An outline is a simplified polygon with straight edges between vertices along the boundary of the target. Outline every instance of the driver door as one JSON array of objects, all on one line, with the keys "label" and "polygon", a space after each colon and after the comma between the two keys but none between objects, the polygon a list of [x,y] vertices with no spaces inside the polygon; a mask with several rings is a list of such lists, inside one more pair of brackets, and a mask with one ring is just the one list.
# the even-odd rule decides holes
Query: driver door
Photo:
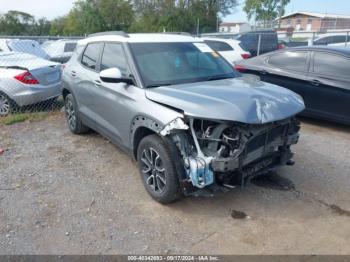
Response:
[{"label": "driver door", "polygon": [[[132,114],[128,109],[130,104],[134,101],[133,97],[134,91],[136,87],[125,83],[107,83],[102,81],[98,74],[94,80],[96,90],[93,103],[94,110],[98,116],[98,125],[104,130],[98,130],[122,145],[126,143],[125,138],[125,130],[130,128]],[[115,42],[108,42],[104,44],[100,60],[99,71],[101,71],[115,67],[119,69],[123,75],[130,75],[126,60],[126,58],[122,44]]]}]

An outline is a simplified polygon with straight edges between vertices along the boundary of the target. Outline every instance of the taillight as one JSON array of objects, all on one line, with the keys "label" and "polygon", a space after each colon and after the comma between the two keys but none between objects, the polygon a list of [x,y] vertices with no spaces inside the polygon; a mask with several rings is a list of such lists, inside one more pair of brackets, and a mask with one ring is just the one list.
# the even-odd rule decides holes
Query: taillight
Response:
[{"label": "taillight", "polygon": [[251,57],[251,55],[249,54],[241,54],[241,55],[243,59],[247,59]]},{"label": "taillight", "polygon": [[277,49],[284,49],[285,47],[285,45],[283,44],[278,44],[277,47]]},{"label": "taillight", "polygon": [[21,82],[25,84],[36,85],[34,84],[39,84],[39,82],[31,73],[27,71],[28,72],[25,72],[14,77],[16,79]]},{"label": "taillight", "polygon": [[246,71],[246,68],[244,66],[240,65],[236,65],[234,66],[235,70],[236,70],[240,72],[242,72]]}]

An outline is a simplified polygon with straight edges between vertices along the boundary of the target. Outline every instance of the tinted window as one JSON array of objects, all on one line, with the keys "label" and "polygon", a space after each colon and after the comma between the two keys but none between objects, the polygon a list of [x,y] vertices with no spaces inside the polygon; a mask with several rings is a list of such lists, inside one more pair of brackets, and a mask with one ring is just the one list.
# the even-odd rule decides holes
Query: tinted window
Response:
[{"label": "tinted window", "polygon": [[92,43],[94,44],[89,44],[86,48],[83,54],[81,63],[87,67],[95,70],[97,65],[97,62],[99,58],[100,53],[100,49],[102,45],[101,43]]},{"label": "tinted window", "polygon": [[277,49],[278,39],[277,40],[277,36],[278,35],[270,33],[272,34],[261,34],[261,46],[260,51],[265,52],[263,53],[273,51]]},{"label": "tinted window", "polygon": [[304,71],[305,69],[306,64],[307,60],[307,52],[282,52],[284,53],[279,53],[275,55],[273,55],[269,58],[268,63],[276,67],[281,68],[298,71]]},{"label": "tinted window", "polygon": [[326,45],[330,43],[332,43],[332,41],[333,37],[331,36],[322,38],[319,39],[314,41],[314,45]]},{"label": "tinted window", "polygon": [[208,40],[205,40],[205,41],[208,45],[209,46],[214,50],[219,52],[222,51],[233,51],[234,49],[228,44],[224,42]]},{"label": "tinted window", "polygon": [[346,35],[338,35],[340,36],[334,36],[333,39],[333,41],[331,42],[336,43],[345,43],[346,41]]},{"label": "tinted window", "polygon": [[74,51],[76,47],[77,43],[65,43],[64,50],[64,52],[74,52]]},{"label": "tinted window", "polygon": [[105,44],[105,45],[102,56],[101,65],[101,71],[107,69],[111,68],[116,67],[123,73],[125,74],[127,70],[126,61],[122,46],[121,44],[111,43],[107,44]]},{"label": "tinted window", "polygon": [[337,55],[321,52],[316,52],[314,58],[314,71],[315,73],[327,75],[332,76],[349,77],[350,67],[350,59]]},{"label": "tinted window", "polygon": [[250,51],[254,51],[253,52],[257,50],[258,42],[258,34],[245,34],[247,35],[243,35],[238,38],[241,42],[241,46],[242,46],[244,50]]}]

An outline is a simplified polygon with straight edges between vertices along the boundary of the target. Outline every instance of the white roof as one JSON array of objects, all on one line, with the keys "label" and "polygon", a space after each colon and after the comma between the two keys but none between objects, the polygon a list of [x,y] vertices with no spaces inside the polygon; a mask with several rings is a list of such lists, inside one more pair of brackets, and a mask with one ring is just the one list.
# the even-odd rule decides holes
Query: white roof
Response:
[{"label": "white roof", "polygon": [[211,41],[215,41],[222,42],[230,44],[238,44],[242,41],[240,41],[233,39],[226,39],[215,37],[203,37],[200,39]]},{"label": "white roof", "polygon": [[85,39],[79,41],[79,45],[83,45],[91,42],[102,41],[116,41],[121,42],[140,43],[147,42],[145,43],[172,42],[203,42],[198,38],[187,35],[174,34],[158,33],[141,33],[139,34],[128,34],[128,37],[120,35],[102,35],[89,37]]},{"label": "white roof", "polygon": [[285,18],[296,15],[296,14],[300,14],[308,16],[316,17],[321,18],[327,18],[350,19],[350,15],[341,15],[335,14],[321,13],[309,12],[297,11],[299,12],[294,12],[283,16],[281,17],[282,19]]}]

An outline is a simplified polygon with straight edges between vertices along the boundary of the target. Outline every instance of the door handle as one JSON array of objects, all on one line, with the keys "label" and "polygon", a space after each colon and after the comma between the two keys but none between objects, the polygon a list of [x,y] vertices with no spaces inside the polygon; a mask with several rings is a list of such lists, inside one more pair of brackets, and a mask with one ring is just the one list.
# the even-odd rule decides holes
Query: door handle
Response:
[{"label": "door handle", "polygon": [[95,79],[94,84],[96,87],[100,87],[102,85],[101,81],[97,80],[96,81]]},{"label": "door handle", "polygon": [[318,80],[311,80],[310,83],[315,86],[318,86],[322,83]]},{"label": "door handle", "polygon": [[266,70],[262,70],[258,72],[260,72],[260,74],[265,75],[269,74],[268,73]]},{"label": "door handle", "polygon": [[71,76],[76,77],[77,75],[78,74],[74,71],[71,71]]}]

